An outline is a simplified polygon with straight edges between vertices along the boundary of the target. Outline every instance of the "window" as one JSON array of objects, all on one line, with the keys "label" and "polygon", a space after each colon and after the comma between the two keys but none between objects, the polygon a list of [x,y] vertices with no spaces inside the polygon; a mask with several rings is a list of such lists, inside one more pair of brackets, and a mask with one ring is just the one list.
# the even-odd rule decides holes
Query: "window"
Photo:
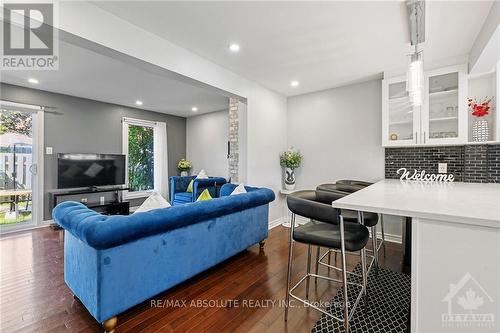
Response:
[{"label": "window", "polygon": [[166,136],[166,127],[165,123],[161,123],[128,118],[123,118],[123,150],[127,157],[127,163],[126,182],[129,190],[126,194],[126,198],[132,198],[148,196],[152,191],[156,191],[165,196],[168,192],[167,185]]},{"label": "window", "polygon": [[128,186],[131,192],[154,190],[154,130],[152,127],[136,125],[129,125],[128,130]]}]

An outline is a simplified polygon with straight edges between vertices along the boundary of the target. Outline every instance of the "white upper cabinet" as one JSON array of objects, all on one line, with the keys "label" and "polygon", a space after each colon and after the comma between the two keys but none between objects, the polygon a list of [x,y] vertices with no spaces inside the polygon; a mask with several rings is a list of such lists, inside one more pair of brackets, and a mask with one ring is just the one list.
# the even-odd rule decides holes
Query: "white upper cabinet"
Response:
[{"label": "white upper cabinet", "polygon": [[419,108],[416,108],[411,105],[408,92],[406,90],[406,77],[399,77],[388,79],[383,81],[382,89],[383,113],[382,121],[383,129],[383,146],[398,146],[413,145],[418,143],[418,138],[420,131],[420,119]]},{"label": "white upper cabinet", "polygon": [[406,77],[391,78],[383,80],[382,91],[382,140],[383,146],[441,145],[454,144],[463,144],[467,142],[467,82],[466,65],[443,68],[436,70],[424,72],[423,103],[421,107],[412,107],[406,89]]},{"label": "white upper cabinet", "polygon": [[425,82],[424,87],[425,91],[422,112],[422,127],[424,144],[430,144],[434,145],[445,144],[463,144],[467,142],[468,115],[467,104],[467,82],[466,65],[462,66],[456,66],[430,71],[425,73]]}]

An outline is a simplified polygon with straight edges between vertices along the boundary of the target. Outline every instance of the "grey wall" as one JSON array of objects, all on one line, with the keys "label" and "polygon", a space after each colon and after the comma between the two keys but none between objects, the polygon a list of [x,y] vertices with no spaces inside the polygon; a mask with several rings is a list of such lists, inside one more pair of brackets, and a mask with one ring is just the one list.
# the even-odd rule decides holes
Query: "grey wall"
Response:
[{"label": "grey wall", "polygon": [[[370,181],[377,181],[384,178],[384,150],[381,144],[381,80],[376,80],[288,98],[287,133],[289,146],[293,146],[301,151],[303,155],[303,164],[296,172],[297,188],[302,189],[313,188],[322,183],[331,183],[341,179],[356,179]],[[401,235],[401,227],[400,218],[391,217],[386,218],[385,233],[390,234]]]},{"label": "grey wall", "polygon": [[303,155],[303,165],[296,171],[298,188],[313,187],[323,182],[330,182],[337,179],[361,179],[369,181],[376,181],[384,178],[384,150],[381,144],[381,80],[377,80],[288,98],[288,144],[300,150]]},{"label": "grey wall", "polygon": [[[46,146],[53,147],[53,155],[45,155],[44,162],[44,189],[45,193],[44,202],[44,219],[50,219],[49,198],[48,191],[55,189],[57,185],[56,157],[58,152],[103,153],[122,153],[122,127],[121,120],[123,116],[147,120],[167,122],[167,132],[169,171],[169,175],[177,174],[176,163],[186,155],[186,118],[174,116],[86,99],[0,83],[1,94],[1,99],[20,103],[53,106],[59,114],[45,113],[45,121],[44,142]],[[134,200],[130,206],[139,205],[141,201]]]},{"label": "grey wall", "polygon": [[205,169],[209,176],[219,176],[227,178],[228,174],[227,146],[228,136],[228,110],[208,113],[193,117],[187,118],[186,133],[186,151],[187,159],[193,164],[192,174],[197,174],[201,169]]}]

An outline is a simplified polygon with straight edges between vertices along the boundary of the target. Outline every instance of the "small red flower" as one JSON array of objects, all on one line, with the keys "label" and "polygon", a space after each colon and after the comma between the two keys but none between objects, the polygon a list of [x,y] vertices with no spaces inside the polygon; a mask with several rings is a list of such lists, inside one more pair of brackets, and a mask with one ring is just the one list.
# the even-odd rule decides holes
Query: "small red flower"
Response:
[{"label": "small red flower", "polygon": [[490,107],[489,103],[490,104],[492,100],[492,98],[485,97],[481,103],[476,102],[478,101],[472,98],[468,98],[468,105],[469,109],[472,113],[471,112],[472,115],[477,117],[481,117],[485,116],[489,114]]}]

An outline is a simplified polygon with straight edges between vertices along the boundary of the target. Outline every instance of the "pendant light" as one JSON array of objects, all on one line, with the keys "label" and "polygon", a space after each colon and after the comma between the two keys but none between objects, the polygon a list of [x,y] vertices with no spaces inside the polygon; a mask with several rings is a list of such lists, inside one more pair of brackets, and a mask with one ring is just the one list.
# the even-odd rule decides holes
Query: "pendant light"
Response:
[{"label": "pendant light", "polygon": [[414,45],[414,52],[408,56],[410,61],[407,73],[406,89],[409,95],[410,103],[415,107],[422,106],[424,80],[423,69],[423,62],[422,51],[417,50],[419,42],[423,42],[425,38],[424,31],[424,10],[425,6],[423,0],[411,0],[407,2],[410,25],[411,44]]},{"label": "pendant light", "polygon": [[410,102],[413,106],[422,106],[423,90],[423,67],[422,52],[418,52],[415,49],[415,53],[410,55],[410,62],[407,73],[407,80],[406,85],[409,96]]}]

